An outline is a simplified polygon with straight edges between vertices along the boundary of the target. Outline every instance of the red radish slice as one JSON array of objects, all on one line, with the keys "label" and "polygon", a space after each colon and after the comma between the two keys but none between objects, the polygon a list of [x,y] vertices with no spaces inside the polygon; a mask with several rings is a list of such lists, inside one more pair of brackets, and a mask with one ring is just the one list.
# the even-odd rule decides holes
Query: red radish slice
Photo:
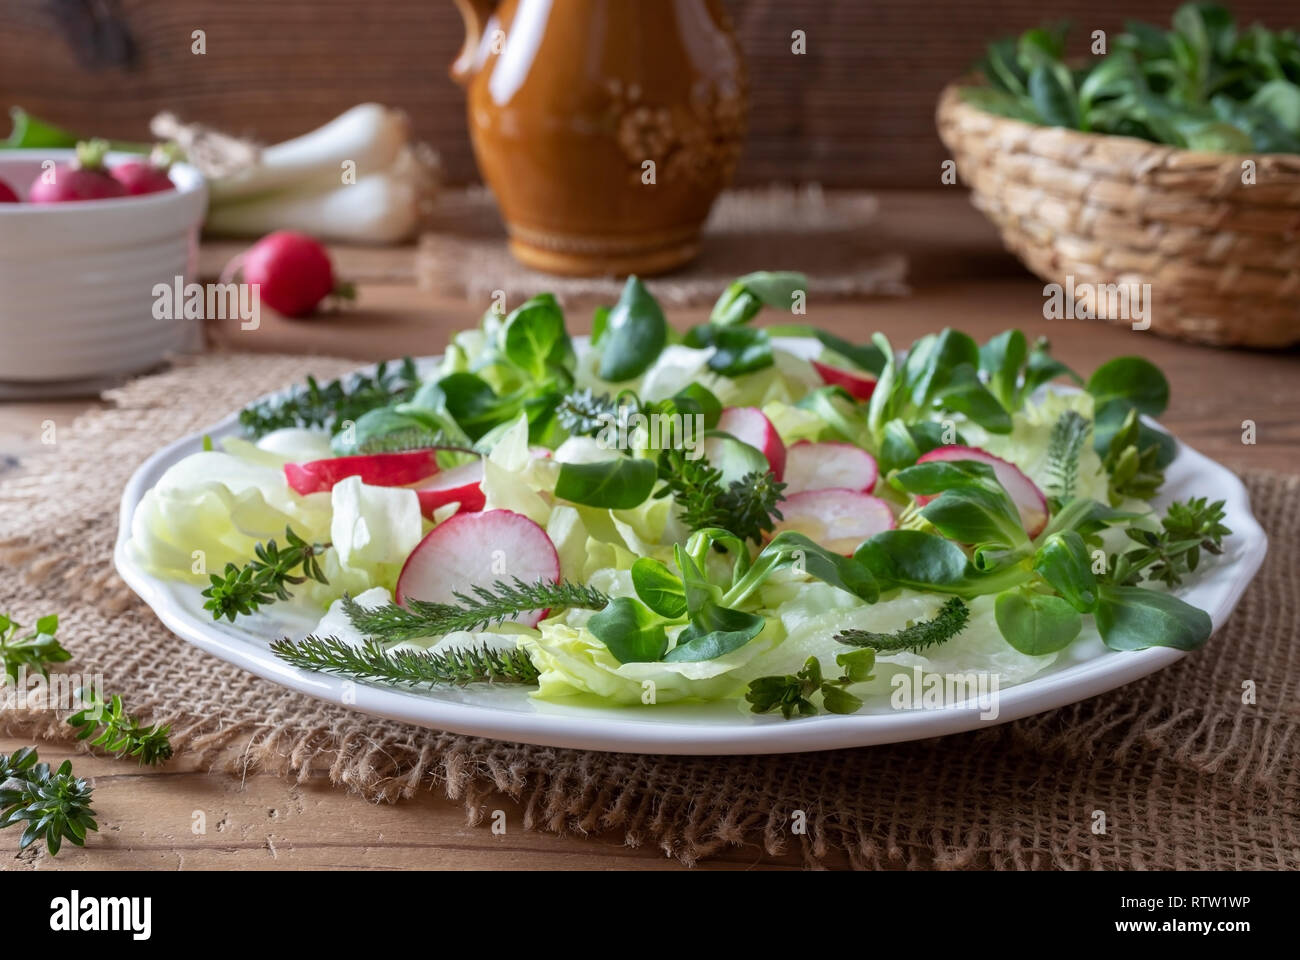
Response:
[{"label": "red radish slice", "polygon": [[869,400],[875,388],[878,378],[865,371],[855,371],[826,364],[813,360],[812,364],[824,383],[828,385],[842,387],[853,397],[858,400]]},{"label": "red radish slice", "polygon": [[20,199],[15,191],[4,181],[0,179],[0,203],[19,203]]},{"label": "red radish slice", "polygon": [[350,476],[359,476],[365,484],[380,486],[405,486],[427,478],[437,473],[439,469],[434,448],[398,453],[349,456],[298,463],[284,464],[284,471],[290,487],[301,495],[330,490],[336,483]]},{"label": "red radish slice", "polygon": [[777,480],[783,479],[786,463],[786,449],[775,427],[762,411],[756,407],[731,407],[723,411],[716,428],[733,436],[744,443],[754,447],[764,454]]},{"label": "red radish slice", "polygon": [[805,491],[838,488],[869,492],[874,488],[878,475],[877,462],[868,452],[851,444],[840,442],[819,442],[801,441],[788,448],[785,477],[787,497]]},{"label": "red radish slice", "polygon": [[482,460],[476,460],[438,473],[430,482],[416,489],[422,514],[431,520],[435,511],[441,507],[454,502],[460,502],[459,512],[466,513],[481,511],[485,505],[485,496],[481,488],[484,472]]},{"label": "red radish slice", "polygon": [[[543,529],[533,521],[512,511],[496,509],[477,513],[458,513],[437,526],[419,543],[408,557],[397,582],[396,599],[400,605],[414,600],[457,604],[455,593],[471,594],[473,586],[489,586],[497,581],[510,581],[516,577],[528,585],[538,581],[559,582],[560,562],[554,545]],[[549,611],[539,610],[516,615],[510,619],[531,628],[543,619]]]},{"label": "red radish slice", "polygon": [[804,534],[828,550],[847,556],[851,555],[862,542],[878,533],[895,528],[893,513],[885,501],[856,490],[835,488],[809,491],[793,494],[778,506],[784,518],[777,524],[773,532],[796,531]]},{"label": "red radish slice", "polygon": [[[1016,466],[981,449],[962,445],[947,445],[931,451],[919,457],[917,462],[969,460],[987,464],[992,467],[997,479],[1010,496],[1018,511],[1024,528],[1030,537],[1037,536],[1046,525],[1050,511],[1045,496],[1033,482]],[[923,505],[934,499],[935,495],[916,497],[916,503]]]}]

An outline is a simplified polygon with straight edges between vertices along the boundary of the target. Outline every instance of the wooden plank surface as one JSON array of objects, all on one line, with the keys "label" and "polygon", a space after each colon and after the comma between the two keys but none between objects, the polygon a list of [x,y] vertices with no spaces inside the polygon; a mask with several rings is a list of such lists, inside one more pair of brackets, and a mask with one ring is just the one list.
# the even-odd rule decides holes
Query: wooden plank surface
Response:
[{"label": "wooden plank surface", "polygon": [[[417,134],[440,151],[451,183],[477,180],[461,91],[446,75],[463,38],[452,0],[273,0],[6,0],[0,19],[0,108],[15,103],[89,135],[143,138],[149,118],[161,109],[271,143],[306,131],[361,101],[377,100],[409,111]],[[989,40],[1050,20],[1070,20],[1079,50],[1092,29],[1117,32],[1130,17],[1167,25],[1178,0],[1056,0],[1049,6],[1029,0],[726,0],[751,72],[749,136],[737,177],[742,184],[818,181],[837,186],[935,186],[946,155],[934,131],[933,111],[942,86],[967,71]],[[1295,6],[1278,0],[1240,0],[1232,5],[1243,24],[1261,19],[1274,27],[1295,26]],[[207,53],[191,54],[191,33],[205,30]],[[806,54],[793,54],[791,36],[798,29],[807,35]]]},{"label": "wooden plank surface", "polygon": [[[85,851],[69,849],[55,861],[34,850],[19,857],[0,852],[0,869],[101,868],[222,869],[381,868],[676,868],[655,848],[626,849],[616,836],[558,837],[524,831],[518,807],[503,796],[490,799],[485,809],[506,811],[506,834],[494,835],[487,825],[468,826],[463,808],[430,792],[394,805],[373,805],[327,785],[321,775],[299,785],[254,772],[241,779],[195,767],[182,755],[158,771],[70,751],[66,746],[40,745],[43,759],[73,758],[79,772],[94,778],[102,831]],[[1181,344],[1097,322],[1042,320],[1042,285],[999,249],[994,234],[957,191],[934,194],[889,194],[884,197],[880,234],[912,257],[913,296],[860,302],[811,303],[809,321],[858,340],[879,328],[899,343],[947,324],[983,337],[1012,325],[1052,338],[1056,354],[1084,373],[1115,354],[1138,353],[1161,365],[1173,384],[1172,403],[1163,421],[1187,442],[1233,468],[1300,469],[1300,429],[1292,413],[1300,404],[1300,371],[1296,353],[1229,352]],[[267,319],[257,333],[214,331],[222,345],[253,350],[302,350],[367,359],[440,350],[449,332],[472,323],[484,305],[437,299],[408,285],[363,284],[358,308],[332,317],[295,323]],[[0,456],[19,461],[39,447],[42,422],[51,418],[61,427],[94,400],[0,405]],[[703,866],[707,869],[786,868],[798,865],[797,855],[769,858],[753,847],[737,849]],[[1258,444],[1242,445],[1241,421],[1256,420]],[[670,316],[679,326],[702,318],[703,311],[687,311]],[[14,738],[0,738],[0,753],[25,745]],[[0,851],[13,849],[11,832],[0,835]],[[207,832],[194,833],[197,812],[203,815]],[[586,319],[573,318],[575,332],[588,328]]]}]

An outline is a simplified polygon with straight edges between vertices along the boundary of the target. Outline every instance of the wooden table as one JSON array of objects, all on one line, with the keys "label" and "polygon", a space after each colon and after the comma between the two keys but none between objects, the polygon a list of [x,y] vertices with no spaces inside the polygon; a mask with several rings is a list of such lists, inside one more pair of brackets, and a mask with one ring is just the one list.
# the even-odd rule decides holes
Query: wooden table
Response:
[{"label": "wooden table", "polygon": [[[467,825],[463,807],[430,793],[393,805],[373,805],[327,785],[319,774],[301,785],[254,773],[241,780],[197,768],[182,756],[157,770],[85,755],[64,745],[41,745],[41,756],[55,762],[74,755],[79,773],[94,778],[102,831],[85,851],[67,847],[56,861],[32,850],[20,857],[0,856],[0,869],[17,868],[531,868],[676,868],[656,848],[627,849],[616,836],[562,837],[522,830],[520,809],[506,797],[493,798],[486,807],[506,811],[506,835]],[[1233,468],[1297,469],[1300,428],[1293,413],[1300,405],[1300,370],[1296,353],[1228,352],[1176,343],[1101,322],[1043,320],[1043,286],[1001,250],[991,228],[953,192],[885,194],[881,241],[905,250],[912,259],[913,296],[864,302],[810,303],[808,321],[859,341],[880,329],[897,344],[947,324],[984,338],[1011,325],[1052,339],[1055,354],[1085,374],[1105,359],[1124,353],[1144,355],[1165,369],[1174,389],[1164,423],[1191,445]],[[363,283],[357,308],[336,316],[299,323],[270,319],[256,332],[213,330],[217,348],[315,352],[367,359],[438,352],[451,331],[473,324],[486,305],[441,298],[407,283]],[[64,424],[98,401],[84,400],[0,405],[0,468],[23,469],[12,462],[39,448],[42,421]],[[797,858],[767,858],[756,848],[744,848],[704,865],[704,869],[794,866]],[[705,309],[673,314],[679,326],[703,319]],[[1242,443],[1244,420],[1256,422],[1257,444]],[[205,812],[207,834],[192,834],[193,812]],[[575,332],[586,329],[588,310],[570,320]],[[0,737],[0,753],[25,745]],[[15,839],[11,831],[0,835],[0,845]]]}]

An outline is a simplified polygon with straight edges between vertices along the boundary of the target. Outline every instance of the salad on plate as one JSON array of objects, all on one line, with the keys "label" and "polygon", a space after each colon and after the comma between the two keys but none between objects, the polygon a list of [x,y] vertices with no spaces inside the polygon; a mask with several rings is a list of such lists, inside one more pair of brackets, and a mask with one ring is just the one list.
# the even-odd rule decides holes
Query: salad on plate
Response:
[{"label": "salad on plate", "polygon": [[[739,278],[722,293],[707,322],[678,334],[644,284],[632,276],[615,305],[596,310],[591,338],[572,338],[556,298],[545,293],[457,335],[433,365],[406,360],[324,385],[314,381],[252,404],[240,413],[241,432],[173,464],[135,508],[128,550],[153,577],[192,582],[213,618],[257,623],[277,656],[296,667],[412,690],[476,683],[524,684],[538,700],[646,709],[682,701],[733,701],[739,709],[791,718],[821,712],[852,713],[889,698],[897,674],[986,676],[1001,688],[1034,678],[1078,642],[1125,652],[1157,645],[1192,651],[1210,638],[1211,617],[1177,597],[1179,587],[1228,537],[1222,501],[1194,498],[1152,508],[1176,443],[1142,419],[1163,412],[1170,388],[1160,370],[1140,357],[1117,357],[1083,378],[1016,329],[981,343],[954,329],[928,334],[901,351],[879,333],[859,344],[797,321],[759,328],[753,321],[764,309],[801,321],[806,279],[795,273],[763,272]],[[306,636],[283,636],[274,614],[282,606],[315,611],[320,623]]]}]

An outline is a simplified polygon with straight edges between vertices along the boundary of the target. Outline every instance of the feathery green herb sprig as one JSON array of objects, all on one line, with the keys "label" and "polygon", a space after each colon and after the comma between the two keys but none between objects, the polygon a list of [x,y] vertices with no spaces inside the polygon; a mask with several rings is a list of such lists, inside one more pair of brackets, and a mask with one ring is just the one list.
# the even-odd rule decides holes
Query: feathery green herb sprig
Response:
[{"label": "feathery green herb sprig", "polygon": [[225,617],[233,621],[240,615],[249,615],[263,605],[292,598],[286,586],[302,584],[310,578],[324,584],[328,582],[317,558],[329,547],[329,543],[307,543],[290,528],[286,527],[287,546],[281,549],[273,539],[255,546],[256,558],[242,567],[229,562],[222,574],[210,574],[211,585],[201,592],[205,598],[204,608],[211,611],[215,620]]},{"label": "feathery green herb sprig", "polygon": [[1076,411],[1066,410],[1054,424],[1049,440],[1046,471],[1049,478],[1047,493],[1061,505],[1075,498],[1078,482],[1080,458],[1091,429],[1091,423]]},{"label": "feathery green herb sprig", "polygon": [[0,755],[0,829],[24,823],[24,828],[19,840],[20,851],[43,838],[50,855],[57,855],[65,839],[77,846],[84,846],[86,831],[99,830],[91,807],[92,789],[86,780],[73,776],[69,760],[52,772],[48,764],[39,762],[36,749],[28,747],[9,755]]},{"label": "feathery green herb sprig", "polygon": [[1225,518],[1224,501],[1208,502],[1206,498],[1195,498],[1184,501],[1171,503],[1162,519],[1160,532],[1130,526],[1125,532],[1138,546],[1129,551],[1110,557],[1106,579],[1111,583],[1128,586],[1138,586],[1143,579],[1160,582],[1171,588],[1180,585],[1183,577],[1197,569],[1202,551],[1215,555],[1222,553],[1222,539],[1232,531],[1221,522]]},{"label": "feathery green herb sprig", "polygon": [[838,642],[853,646],[873,649],[878,652],[919,651],[931,646],[951,640],[965,628],[969,619],[969,608],[959,597],[952,597],[945,602],[933,619],[917,622],[892,633],[879,633],[858,629],[845,630],[837,634],[833,639]]},{"label": "feathery green herb sprig", "polygon": [[414,686],[461,685],[480,682],[518,684],[535,683],[540,673],[523,650],[495,650],[489,647],[451,649],[436,652],[386,651],[381,643],[373,639],[358,647],[334,637],[309,636],[300,641],[284,638],[271,644],[272,652],[287,663],[303,669],[326,672],[356,680]]},{"label": "feathery green herb sprig", "polygon": [[421,383],[413,360],[406,356],[396,366],[386,363],[378,364],[373,375],[359,373],[321,385],[312,377],[308,377],[305,384],[280,397],[256,402],[242,409],[239,419],[245,434],[255,438],[278,429],[289,427],[321,427],[332,430],[345,420],[355,420],[370,410],[411,399]]},{"label": "feathery green herb sprig", "polygon": [[628,414],[635,413],[640,408],[634,396],[626,391],[612,398],[608,393],[597,394],[588,387],[570,393],[563,397],[556,406],[555,413],[559,425],[572,435],[595,436],[602,430],[612,423],[617,423],[624,410]]},{"label": "feathery green herb sprig", "polygon": [[22,626],[7,615],[0,613],[0,666],[9,682],[17,683],[19,669],[23,667],[34,670],[47,678],[49,665],[65,662],[71,659],[71,654],[63,648],[55,637],[58,624],[58,615],[49,615],[39,618],[31,631],[19,636]]},{"label": "feathery green herb sprig", "polygon": [[835,680],[824,680],[820,661],[815,657],[809,657],[800,671],[794,675],[778,675],[759,678],[750,682],[745,698],[754,713],[764,713],[778,708],[788,721],[797,712],[802,716],[815,715],[819,709],[811,698],[816,692],[822,694],[822,704],[830,713],[849,714],[861,708],[863,701],[845,689],[849,684],[872,680],[875,652],[869,648],[836,655],[836,661],[845,671]]},{"label": "feathery green herb sprig", "polygon": [[777,480],[772,472],[750,472],[740,479],[724,485],[721,472],[710,464],[706,457],[688,458],[682,450],[665,450],[661,460],[659,475],[664,484],[654,497],[674,496],[681,522],[691,531],[716,527],[724,528],[742,539],[759,543],[783,516],[779,508],[786,484]]},{"label": "feathery green herb sprig", "polygon": [[474,586],[471,594],[455,593],[456,604],[408,599],[403,606],[391,603],[371,608],[363,607],[350,597],[344,597],[343,607],[353,627],[365,636],[387,645],[409,640],[441,635],[455,631],[471,630],[500,622],[517,614],[543,609],[603,609],[611,599],[598,589],[568,581],[526,583],[517,577],[510,583],[498,581],[489,587]]},{"label": "feathery green herb sprig", "polygon": [[141,765],[153,766],[171,758],[173,749],[169,739],[170,726],[143,725],[132,715],[125,713],[120,696],[115,695],[106,703],[88,688],[77,691],[84,708],[69,718],[68,723],[78,729],[78,739],[88,740],[92,746],[104,747],[118,758],[129,756],[138,758]]}]

